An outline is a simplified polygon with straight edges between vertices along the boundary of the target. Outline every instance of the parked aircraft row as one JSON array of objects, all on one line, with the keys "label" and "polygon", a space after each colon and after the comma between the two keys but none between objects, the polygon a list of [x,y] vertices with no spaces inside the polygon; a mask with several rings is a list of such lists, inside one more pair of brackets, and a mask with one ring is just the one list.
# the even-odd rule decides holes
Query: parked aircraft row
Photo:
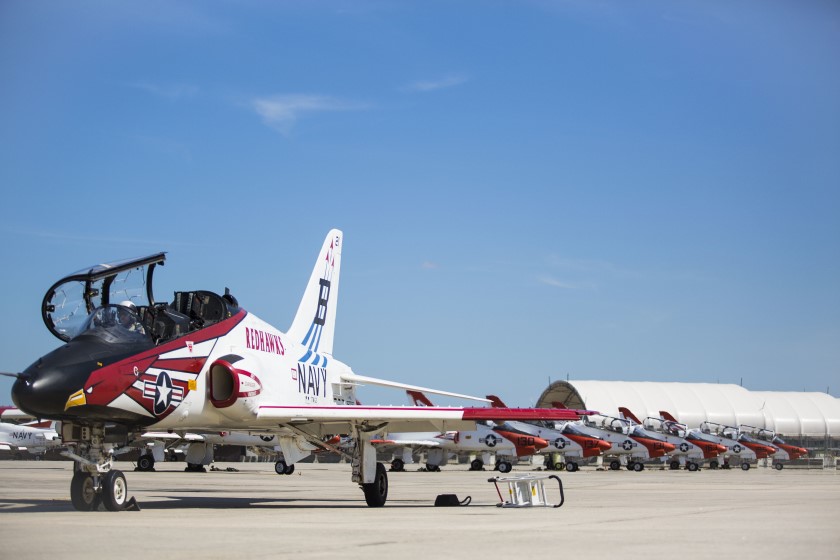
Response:
[{"label": "parked aircraft row", "polygon": [[[36,418],[61,422],[60,439],[70,448],[62,453],[76,462],[69,493],[74,508],[87,512],[101,505],[111,511],[123,510],[130,501],[126,476],[114,467],[114,449],[137,442],[149,434],[194,434],[202,440],[189,442],[188,463],[199,466],[207,460],[213,434],[269,434],[283,453],[283,472],[317,449],[342,453],[352,464],[352,481],[361,487],[367,505],[377,507],[386,504],[389,485],[387,470],[377,459],[377,448],[394,435],[411,433],[466,434],[456,439],[493,447],[511,435],[514,453],[569,446],[569,458],[575,443],[581,458],[588,452],[607,453],[606,444],[589,440],[609,442],[609,452],[637,469],[642,459],[665,455],[675,445],[649,435],[643,427],[612,421],[599,427],[576,422],[590,411],[473,406],[364,406],[358,403],[357,387],[375,385],[484,402],[488,399],[359,375],[332,355],[343,237],[340,230],[332,230],[326,236],[290,328],[284,333],[244,309],[226,287],[223,294],[202,290],[175,292],[171,302],[156,301],[153,289],[154,272],[165,262],[165,253],[88,267],[58,280],[47,289],[40,308],[44,324],[63,344],[21,372],[4,374],[15,378],[11,396],[19,410]],[[555,422],[551,436],[533,434],[512,422]],[[336,433],[347,435],[353,445],[334,441]]]}]

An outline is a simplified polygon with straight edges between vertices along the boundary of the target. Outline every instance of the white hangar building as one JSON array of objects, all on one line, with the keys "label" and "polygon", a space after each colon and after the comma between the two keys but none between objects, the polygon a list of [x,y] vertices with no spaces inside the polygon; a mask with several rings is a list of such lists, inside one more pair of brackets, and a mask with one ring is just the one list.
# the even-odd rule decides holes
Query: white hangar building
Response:
[{"label": "white hangar building", "polygon": [[699,383],[601,381],[555,381],[544,391],[536,403],[536,407],[551,407],[555,403],[561,403],[569,408],[594,410],[608,416],[619,416],[618,407],[625,407],[641,420],[650,416],[659,418],[661,411],[667,411],[680,422],[694,429],[705,421],[731,426],[747,425],[775,431],[786,439],[812,449],[828,449],[840,447],[840,400],[824,393],[750,391],[738,385]]}]

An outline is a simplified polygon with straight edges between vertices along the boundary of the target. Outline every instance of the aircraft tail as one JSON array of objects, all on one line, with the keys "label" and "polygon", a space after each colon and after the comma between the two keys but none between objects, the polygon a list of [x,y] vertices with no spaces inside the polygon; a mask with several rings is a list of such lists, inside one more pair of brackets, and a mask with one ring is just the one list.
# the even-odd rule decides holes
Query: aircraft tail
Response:
[{"label": "aircraft tail", "polygon": [[434,405],[423,392],[414,390],[407,390],[406,392],[408,395],[414,406],[420,406],[433,407]]},{"label": "aircraft tail", "polygon": [[628,408],[624,407],[619,407],[619,412],[622,418],[630,421],[638,425],[643,424],[639,420]]},{"label": "aircraft tail", "polygon": [[665,411],[660,411],[660,414],[663,419],[668,421],[677,422],[677,421],[669,412]]},{"label": "aircraft tail", "polygon": [[297,312],[287,334],[294,341],[299,343],[308,350],[299,360],[303,362],[314,359],[313,364],[317,365],[319,354],[332,355],[333,349],[336,308],[338,292],[341,250],[343,242],[343,233],[337,229],[333,229],[327,235],[311,275]]},{"label": "aircraft tail", "polygon": [[491,407],[498,408],[508,408],[506,404],[497,396],[493,395],[487,395],[486,397],[491,403]]}]

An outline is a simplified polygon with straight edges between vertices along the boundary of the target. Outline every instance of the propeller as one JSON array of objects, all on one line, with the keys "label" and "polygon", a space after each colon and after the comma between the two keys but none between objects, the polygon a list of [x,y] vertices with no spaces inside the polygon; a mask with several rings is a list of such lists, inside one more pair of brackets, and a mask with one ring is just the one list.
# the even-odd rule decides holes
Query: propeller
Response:
[{"label": "propeller", "polygon": [[0,375],[17,379],[28,380],[29,376],[22,373],[18,373],[0,372]]}]

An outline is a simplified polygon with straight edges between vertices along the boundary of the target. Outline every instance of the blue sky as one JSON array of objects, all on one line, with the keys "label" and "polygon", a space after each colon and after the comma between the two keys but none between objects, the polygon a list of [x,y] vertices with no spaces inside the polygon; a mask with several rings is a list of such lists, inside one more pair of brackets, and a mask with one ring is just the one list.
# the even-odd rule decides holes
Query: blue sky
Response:
[{"label": "blue sky", "polygon": [[[840,392],[840,4],[828,1],[570,1],[490,2],[5,2],[0,5],[0,181],[4,195],[0,232],[5,312],[0,319],[2,371],[19,371],[59,344],[40,322],[40,298],[56,278],[85,266],[165,250],[168,264],[157,273],[157,299],[169,299],[175,289],[232,290],[244,307],[284,331],[290,324],[322,240],[333,226],[346,233],[334,355],[360,374],[478,395],[494,392],[513,405],[532,405],[551,378],[739,383],[756,390]],[[403,396],[370,392],[372,402],[403,402]],[[0,380],[0,403],[9,403],[10,379]]]}]

